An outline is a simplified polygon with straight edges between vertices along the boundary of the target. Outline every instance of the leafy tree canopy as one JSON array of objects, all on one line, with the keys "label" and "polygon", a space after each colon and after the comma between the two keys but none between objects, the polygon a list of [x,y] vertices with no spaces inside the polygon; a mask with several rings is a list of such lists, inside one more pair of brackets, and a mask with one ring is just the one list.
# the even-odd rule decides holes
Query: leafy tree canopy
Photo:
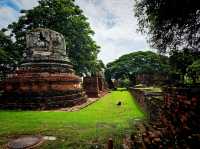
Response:
[{"label": "leafy tree canopy", "polygon": [[200,81],[200,59],[199,59],[195,61],[190,65],[188,66],[187,71],[188,76],[192,78],[193,82],[193,83],[197,83],[197,81]]},{"label": "leafy tree canopy", "polygon": [[139,31],[146,33],[150,36],[150,42],[154,48],[158,49],[161,52],[166,52],[166,49],[175,49],[190,48],[197,51],[200,49],[200,38],[199,34],[200,30],[200,11],[199,2],[196,0],[136,0],[135,9],[135,16],[137,17],[139,26]]},{"label": "leafy tree canopy", "polygon": [[19,52],[15,51],[15,45],[9,36],[5,35],[6,34],[2,31],[0,31],[0,64],[6,63],[7,64],[16,64],[18,59],[18,53]]},{"label": "leafy tree canopy", "polygon": [[[194,51],[190,49],[184,48],[184,49],[180,51],[174,50],[171,51],[171,55],[170,55],[169,59],[171,74],[176,75],[174,76],[179,76],[179,79],[180,83],[185,83],[185,76],[187,76],[191,78],[193,78],[193,83],[194,81],[195,83],[194,78],[195,70],[197,69],[193,69],[192,64],[200,58],[200,53],[198,52],[194,52]],[[196,66],[196,65],[197,64],[193,65]]]},{"label": "leafy tree canopy", "polygon": [[172,69],[178,73],[183,74],[181,75],[185,75],[187,71],[187,67],[193,63],[193,62],[199,58],[200,58],[200,57],[199,53],[193,52],[192,50],[188,49],[184,49],[181,51],[173,50],[171,53],[170,60],[169,58],[170,64]]},{"label": "leafy tree canopy", "polygon": [[5,32],[0,31],[0,60],[2,61],[6,61],[9,56],[8,57],[7,50],[9,50],[10,52],[11,48],[10,45],[12,45],[12,42],[10,38],[3,33]]},{"label": "leafy tree canopy", "polygon": [[200,59],[195,61],[192,63],[193,64],[188,67],[191,71],[198,73],[199,74],[200,74]]},{"label": "leafy tree canopy", "polygon": [[94,33],[90,27],[89,23],[87,22],[87,18],[83,15],[83,11],[78,6],[74,4],[74,0],[40,0],[38,6],[30,10],[21,10],[22,15],[17,22],[13,22],[13,23],[9,25],[7,29],[11,32],[10,36],[14,36],[16,40],[15,45],[15,50],[19,53],[19,57],[21,58],[23,49],[25,49],[25,36],[26,32],[38,27],[51,29],[61,33],[65,36],[66,43],[66,47],[69,57],[71,60],[77,73],[81,75],[92,71],[93,68],[90,66],[96,66],[97,60],[97,55],[99,52],[99,47],[91,37]]},{"label": "leafy tree canopy", "polygon": [[12,71],[15,67],[16,63],[17,55],[16,51],[14,49],[14,45],[12,41],[8,36],[3,33],[5,32],[0,31],[0,79],[1,81],[2,77],[5,77],[8,72]]},{"label": "leafy tree canopy", "polygon": [[145,52],[139,51],[140,52],[135,52],[125,55],[122,56],[118,59],[111,63],[107,64],[106,75],[107,80],[112,78],[116,79],[120,79],[129,78],[130,81],[134,81],[133,79],[139,74],[164,74],[168,72],[169,68],[168,62],[168,58],[157,54],[150,51]]}]

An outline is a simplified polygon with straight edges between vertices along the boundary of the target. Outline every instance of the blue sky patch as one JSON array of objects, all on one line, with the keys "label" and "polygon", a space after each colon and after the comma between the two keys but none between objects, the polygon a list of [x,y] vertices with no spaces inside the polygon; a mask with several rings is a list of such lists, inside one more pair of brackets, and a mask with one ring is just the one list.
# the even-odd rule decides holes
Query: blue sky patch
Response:
[{"label": "blue sky patch", "polygon": [[0,7],[10,7],[17,11],[21,10],[20,9],[20,7],[15,3],[11,0],[1,0],[0,3]]}]

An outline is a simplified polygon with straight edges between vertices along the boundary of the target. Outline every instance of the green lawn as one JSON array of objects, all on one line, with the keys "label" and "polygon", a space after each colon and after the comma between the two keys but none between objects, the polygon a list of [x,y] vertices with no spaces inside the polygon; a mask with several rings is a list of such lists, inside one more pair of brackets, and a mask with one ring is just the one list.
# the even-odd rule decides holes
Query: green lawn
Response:
[{"label": "green lawn", "polygon": [[[49,141],[43,144],[42,148],[76,148],[74,146],[82,148],[79,144],[85,145],[90,144],[93,140],[101,143],[105,143],[109,137],[119,137],[123,134],[127,132],[134,131],[132,126],[136,118],[137,119],[144,119],[144,114],[137,105],[128,91],[113,91],[100,99],[100,100],[89,106],[79,111],[75,112],[54,112],[20,111],[0,111],[0,144],[4,144],[11,137],[20,135],[33,134],[37,134],[54,136],[58,137],[56,141]],[[121,106],[117,106],[116,103],[119,101],[123,102]]]}]

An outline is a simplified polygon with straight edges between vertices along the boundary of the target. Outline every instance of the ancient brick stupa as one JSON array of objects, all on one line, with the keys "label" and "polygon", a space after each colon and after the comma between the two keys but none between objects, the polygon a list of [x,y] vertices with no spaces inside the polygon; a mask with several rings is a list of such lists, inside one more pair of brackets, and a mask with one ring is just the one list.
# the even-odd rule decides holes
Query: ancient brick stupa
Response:
[{"label": "ancient brick stupa", "polygon": [[71,64],[67,56],[64,37],[60,33],[47,29],[38,28],[27,34],[26,39],[26,43],[27,47],[23,55],[23,61],[16,71],[12,74],[9,74],[6,80],[2,82],[1,87],[3,93],[0,99],[0,108],[10,108],[33,109],[49,109],[65,107],[80,104],[86,101],[85,95],[82,91],[81,83],[81,79],[75,75]]}]

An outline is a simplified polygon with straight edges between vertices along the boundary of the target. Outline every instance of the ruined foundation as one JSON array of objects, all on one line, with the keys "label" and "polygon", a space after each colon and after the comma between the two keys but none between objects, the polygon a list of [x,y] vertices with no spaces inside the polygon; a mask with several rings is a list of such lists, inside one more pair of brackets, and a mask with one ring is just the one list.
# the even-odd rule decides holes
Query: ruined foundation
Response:
[{"label": "ruined foundation", "polygon": [[106,85],[104,80],[102,76],[86,76],[88,77],[84,77],[83,82],[83,86],[87,96],[91,98],[97,98],[102,96],[105,95],[105,94],[107,91]]}]

